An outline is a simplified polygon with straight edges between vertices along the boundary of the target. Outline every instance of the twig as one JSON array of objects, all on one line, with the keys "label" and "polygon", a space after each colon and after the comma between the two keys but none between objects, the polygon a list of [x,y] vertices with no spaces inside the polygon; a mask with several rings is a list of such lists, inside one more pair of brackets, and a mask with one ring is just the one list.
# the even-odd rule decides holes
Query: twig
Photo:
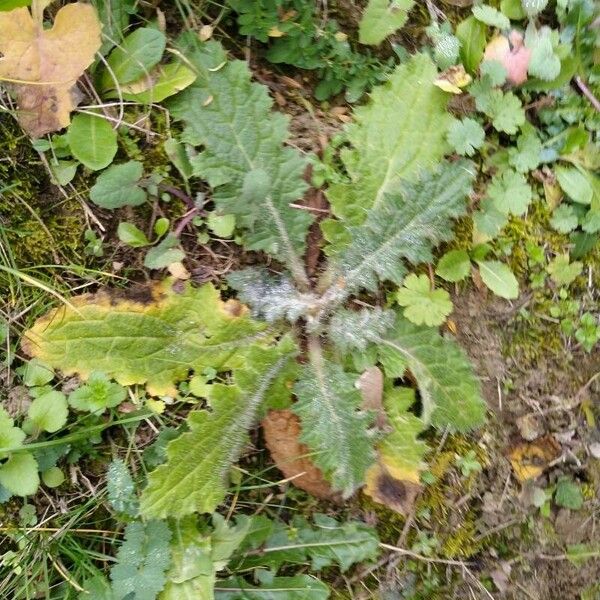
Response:
[{"label": "twig", "polygon": [[181,219],[173,232],[176,237],[180,236],[187,225],[197,216],[201,213],[201,209],[194,207],[185,214]]},{"label": "twig", "polygon": [[191,197],[181,190],[173,186],[166,184],[161,183],[159,186],[161,190],[175,196],[181,200],[187,205],[189,209],[195,209],[196,205]]},{"label": "twig", "polygon": [[463,568],[472,563],[467,563],[463,561],[445,559],[433,558],[422,555],[406,549],[401,548],[384,543],[379,543],[380,547],[424,562],[435,564],[442,564],[461,567]]},{"label": "twig", "polygon": [[579,89],[583,94],[588,99],[595,109],[596,111],[600,112],[600,102],[595,96],[592,92],[587,86],[580,76],[575,76],[574,80],[576,84]]}]

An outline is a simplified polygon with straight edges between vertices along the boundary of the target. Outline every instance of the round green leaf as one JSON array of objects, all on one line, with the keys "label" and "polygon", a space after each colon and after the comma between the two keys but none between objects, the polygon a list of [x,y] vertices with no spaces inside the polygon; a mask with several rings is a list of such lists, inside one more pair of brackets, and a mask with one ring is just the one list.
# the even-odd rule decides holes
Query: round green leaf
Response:
[{"label": "round green leaf", "polygon": [[452,250],[444,255],[440,260],[436,269],[436,274],[446,281],[455,282],[465,279],[469,275],[471,266],[468,253],[464,250]]},{"label": "round green leaf", "polygon": [[125,206],[136,206],[144,203],[146,199],[146,192],[138,184],[143,174],[143,164],[137,161],[129,161],[129,162],[117,165],[113,165],[101,174],[90,191],[90,199],[100,207],[111,209],[119,208]]},{"label": "round green leaf", "polygon": [[166,37],[160,30],[149,28],[139,28],[124,39],[120,46],[112,51],[108,59],[109,70],[105,70],[101,81],[102,89],[111,89],[115,87],[115,78],[119,85],[128,84],[137,80],[141,77],[149,74],[150,70],[160,61],[166,46]]},{"label": "round green leaf", "polygon": [[78,114],[73,119],[68,132],[68,140],[72,155],[87,167],[95,171],[103,169],[111,164],[117,151],[117,133],[109,122],[100,115],[84,114]]},{"label": "round green leaf", "polygon": [[40,386],[47,384],[54,378],[54,370],[49,366],[37,359],[32,359],[25,365],[22,376],[24,384],[29,387]]},{"label": "round green leaf", "polygon": [[66,397],[63,393],[53,390],[41,395],[33,400],[28,411],[28,418],[38,429],[52,433],[58,431],[67,422],[68,410]]},{"label": "round green leaf", "polygon": [[120,241],[134,248],[143,247],[151,244],[144,232],[139,229],[138,227],[133,224],[125,222],[121,222],[118,227],[117,234]]},{"label": "round green leaf", "polygon": [[555,170],[556,177],[561,188],[573,201],[582,204],[590,204],[593,196],[593,189],[590,183],[584,174],[574,167],[557,166]]},{"label": "round green leaf", "polygon": [[64,473],[60,468],[56,467],[52,467],[42,473],[42,480],[45,485],[50,488],[55,488],[61,485],[65,479]]},{"label": "round green leaf", "polygon": [[496,295],[508,299],[514,299],[518,297],[519,293],[518,281],[508,266],[500,261],[483,261],[477,261],[483,283]]},{"label": "round green leaf", "polygon": [[0,484],[14,495],[25,496],[36,494],[39,484],[38,464],[32,454],[25,452],[26,453],[13,454],[6,463],[0,466]]}]

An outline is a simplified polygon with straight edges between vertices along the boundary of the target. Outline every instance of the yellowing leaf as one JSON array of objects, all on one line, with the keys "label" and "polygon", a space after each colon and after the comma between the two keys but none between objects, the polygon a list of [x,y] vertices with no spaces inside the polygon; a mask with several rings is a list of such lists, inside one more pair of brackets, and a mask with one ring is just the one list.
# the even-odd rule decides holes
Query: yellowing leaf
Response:
[{"label": "yellowing leaf", "polygon": [[533,442],[520,444],[514,447],[509,454],[509,458],[517,479],[521,482],[531,479],[534,479],[541,475],[551,462],[560,456],[561,450],[560,446],[553,436],[547,435]]},{"label": "yellowing leaf", "polygon": [[38,3],[35,21],[28,8],[21,8],[8,12],[0,12],[0,79],[11,84],[17,102],[19,123],[30,136],[37,137],[59,130],[69,125],[71,112],[77,104],[77,94],[76,81],[92,62],[101,45],[101,26],[93,6],[81,3],[69,4],[58,10],[52,29],[43,29],[42,12]]},{"label": "yellowing leaf", "polygon": [[237,367],[251,342],[265,336],[265,326],[247,318],[247,308],[236,301],[223,302],[212,285],[207,284],[197,289],[185,283],[167,280],[152,287],[135,290],[130,294],[102,291],[94,295],[88,294],[71,299],[72,307],[62,306],[37,321],[24,337],[23,346],[25,352],[68,374],[77,374],[85,380],[93,371],[100,371],[124,385],[146,384],[149,393],[159,395],[172,395],[176,394],[175,383],[187,377],[191,368],[198,372],[204,368],[227,369]]},{"label": "yellowing leaf", "polygon": [[[156,103],[160,102],[166,98],[172,96],[190,86],[196,79],[197,75],[192,69],[181,63],[177,62],[165,65],[158,65],[152,72],[129,84],[122,86],[121,91],[124,99],[136,101],[144,103]],[[116,97],[118,94],[112,91],[107,97]]]},{"label": "yellowing leaf", "polygon": [[365,492],[375,500],[402,514],[408,514],[420,489],[419,480],[421,471],[424,465],[423,458],[428,446],[416,437],[426,428],[423,421],[408,410],[415,401],[414,389],[406,388],[392,388],[385,391],[384,406],[392,430],[378,445],[378,461],[367,471]]},{"label": "yellowing leaf", "polygon": [[472,80],[471,76],[466,72],[463,65],[454,65],[443,71],[433,83],[442,90],[449,93],[458,94],[462,93],[462,88],[466,87]]}]

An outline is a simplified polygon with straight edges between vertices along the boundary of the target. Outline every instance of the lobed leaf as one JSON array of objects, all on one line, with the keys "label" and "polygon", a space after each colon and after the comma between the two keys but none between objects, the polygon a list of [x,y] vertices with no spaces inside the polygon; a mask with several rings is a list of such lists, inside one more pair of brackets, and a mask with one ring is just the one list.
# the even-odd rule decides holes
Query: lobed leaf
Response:
[{"label": "lobed leaf", "polygon": [[167,516],[180,517],[193,512],[212,512],[227,494],[227,475],[232,465],[239,457],[247,438],[247,433],[257,419],[260,407],[268,393],[270,402],[274,397],[289,395],[290,391],[285,379],[281,380],[280,376],[286,365],[293,357],[296,349],[294,344],[289,338],[285,338],[275,347],[266,349],[255,347],[248,351],[246,365],[235,370],[233,385],[212,384],[209,400],[211,411],[199,410],[191,412],[188,417],[189,430],[170,443],[167,448],[168,461],[151,473],[141,499],[141,513],[147,517],[162,518]]},{"label": "lobed leaf", "polygon": [[370,435],[368,429],[372,421],[371,415],[361,409],[361,395],[355,385],[356,377],[344,372],[341,366],[324,358],[319,348],[313,347],[309,352],[310,361],[303,369],[294,389],[298,401],[291,408],[301,418],[302,432],[300,440],[313,450],[312,460],[321,470],[336,490],[340,490],[345,497],[352,495],[363,483],[366,470],[373,462],[375,456]]},{"label": "lobed leaf", "polygon": [[431,423],[439,429],[447,426],[456,431],[467,431],[482,424],[485,417],[485,404],[481,396],[480,385],[474,374],[468,358],[462,350],[453,340],[442,337],[436,329],[416,326],[403,318],[398,317],[394,329],[384,336],[378,337],[373,336],[373,340],[378,346],[381,361],[388,377],[402,377],[408,368],[417,382],[423,407],[422,418],[425,424]]},{"label": "lobed leaf", "polygon": [[117,562],[112,568],[110,574],[113,592],[116,598],[127,598],[133,600],[154,600],[166,583],[165,573],[170,563],[170,555],[169,542],[171,538],[171,533],[166,522],[160,521],[150,521],[146,523],[136,522],[130,523],[125,529],[125,539],[117,554]]},{"label": "lobed leaf", "polygon": [[398,192],[401,181],[413,181],[421,172],[434,167],[447,151],[446,133],[452,119],[446,110],[448,96],[433,84],[439,73],[429,57],[423,54],[416,54],[406,63],[397,68],[386,83],[374,89],[368,104],[353,111],[355,121],[346,128],[345,138],[350,146],[341,151],[341,159],[348,176],[348,182],[331,185],[327,193],[334,215],[345,224],[356,225],[363,222],[370,208],[376,208],[383,204],[386,195]]},{"label": "lobed leaf", "polygon": [[468,162],[446,163],[438,170],[425,175],[417,183],[406,183],[400,192],[385,194],[379,204],[370,210],[366,221],[362,226],[351,228],[352,244],[333,261],[333,271],[338,282],[329,289],[332,296],[336,295],[335,286],[338,287],[337,300],[345,299],[349,295],[363,289],[375,292],[380,281],[390,280],[400,285],[406,272],[402,258],[414,264],[433,261],[432,248],[452,237],[451,220],[464,214],[466,210],[466,198],[470,191],[474,175]]},{"label": "lobed leaf", "polygon": [[202,150],[192,159],[195,174],[205,179],[214,190],[213,198],[217,206],[224,214],[236,214],[236,221],[244,231],[246,246],[252,250],[265,250],[286,263],[295,277],[307,283],[300,259],[305,247],[305,240],[312,217],[308,212],[289,205],[301,198],[307,186],[303,178],[307,162],[299,152],[284,145],[288,136],[286,116],[271,111],[272,103],[266,87],[252,82],[251,73],[244,61],[227,61],[221,46],[214,42],[201,43],[192,36],[186,36],[186,55],[198,72],[198,77],[194,83],[175,98],[171,105],[172,117],[185,121],[187,141],[202,146]]}]

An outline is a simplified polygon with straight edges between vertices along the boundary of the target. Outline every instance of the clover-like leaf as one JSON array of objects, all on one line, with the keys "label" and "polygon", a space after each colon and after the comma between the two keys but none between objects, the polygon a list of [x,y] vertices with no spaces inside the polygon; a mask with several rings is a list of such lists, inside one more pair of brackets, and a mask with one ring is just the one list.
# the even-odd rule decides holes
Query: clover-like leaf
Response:
[{"label": "clover-like leaf", "polygon": [[525,213],[532,199],[532,191],[524,175],[515,171],[508,169],[498,175],[494,176],[487,190],[487,195],[491,200],[497,210],[506,215],[510,214],[521,215]]},{"label": "clover-like leaf", "polygon": [[473,156],[477,150],[483,146],[485,139],[485,131],[478,122],[470,118],[465,118],[453,122],[448,131],[448,141],[457,153],[466,156]]},{"label": "clover-like leaf", "polygon": [[448,291],[441,289],[432,289],[431,283],[427,275],[420,275],[410,274],[405,278],[403,286],[396,293],[396,300],[401,306],[405,307],[404,314],[407,319],[418,325],[437,326],[441,325],[452,311],[453,307]]},{"label": "clover-like leaf", "polygon": [[568,254],[562,254],[555,257],[548,265],[546,269],[553,281],[559,285],[568,285],[574,281],[581,273],[583,269],[583,263],[576,261],[571,263]]},{"label": "clover-like leaf", "polygon": [[107,376],[103,373],[97,372],[92,372],[88,378],[85,384],[74,391],[69,395],[68,401],[71,406],[77,410],[91,412],[96,414],[100,414],[108,408],[113,408],[125,400],[127,393],[125,388],[117,383],[111,382]]}]

